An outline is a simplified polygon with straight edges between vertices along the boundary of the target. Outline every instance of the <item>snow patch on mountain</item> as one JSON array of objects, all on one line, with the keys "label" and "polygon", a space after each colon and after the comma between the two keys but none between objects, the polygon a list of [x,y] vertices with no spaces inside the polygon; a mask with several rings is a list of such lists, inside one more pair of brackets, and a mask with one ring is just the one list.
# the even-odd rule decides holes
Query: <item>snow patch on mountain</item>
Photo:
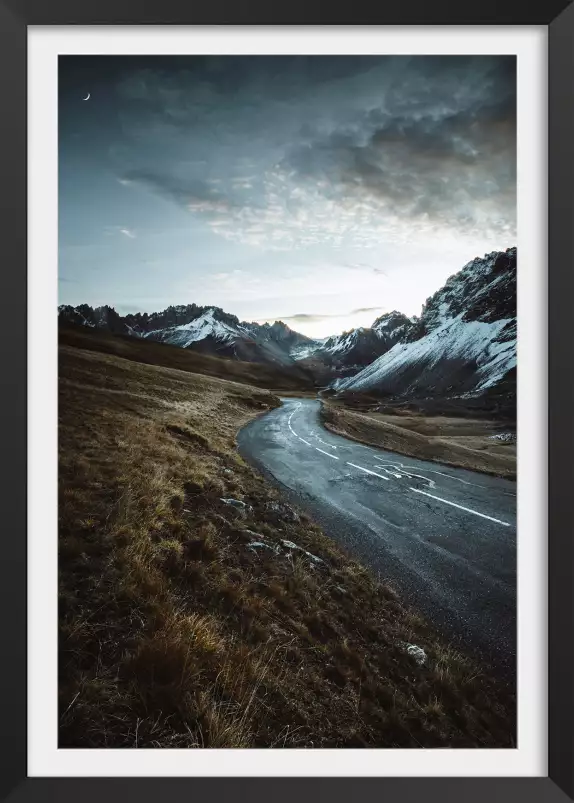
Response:
[{"label": "snow patch on mountain", "polygon": [[330,372],[332,378],[354,375],[392,347],[397,341],[401,340],[412,325],[412,320],[396,310],[383,315],[374,322],[372,327],[360,327],[319,340],[300,345],[291,351],[292,357],[297,360],[313,359],[315,364],[322,364],[325,371]]},{"label": "snow patch on mountain", "polygon": [[329,339],[329,341],[324,345],[325,350],[332,354],[343,353],[350,351],[355,346],[356,346],[361,336],[365,331],[364,327],[359,327],[343,334]]},{"label": "snow patch on mountain", "polygon": [[233,343],[237,338],[242,336],[239,326],[235,327],[217,319],[215,308],[208,308],[205,312],[195,319],[187,323],[158,330],[147,332],[144,337],[165,342],[185,348],[196,342],[211,337],[223,343]]},{"label": "snow patch on mountain", "polygon": [[331,386],[338,391],[368,391],[401,396],[422,395],[475,395],[495,386],[516,366],[516,248],[502,252],[493,252],[470,262],[457,274],[449,278],[443,287],[427,300],[420,317],[397,330],[401,337],[391,348],[354,376],[335,380]]},{"label": "snow patch on mountain", "polygon": [[[455,373],[462,373],[466,367],[474,363],[472,383],[474,391],[479,392],[497,383],[512,368],[516,366],[516,352],[514,339],[503,343],[497,340],[507,327],[514,325],[511,318],[490,323],[478,321],[464,322],[461,314],[455,318],[447,320],[426,336],[414,342],[397,344],[354,377],[337,382],[337,389],[367,390],[375,386],[380,390],[391,392],[401,379],[407,380],[407,384],[401,383],[401,395],[409,395],[424,387],[425,391],[438,390],[444,383],[444,376],[449,374],[455,364],[460,364],[460,369]],[[408,374],[412,374],[412,380],[408,381]]]},{"label": "snow patch on mountain", "polygon": [[295,360],[300,360],[307,359],[323,349],[326,342],[329,338],[325,338],[320,340],[312,340],[307,343],[299,344],[290,349],[290,356]]}]

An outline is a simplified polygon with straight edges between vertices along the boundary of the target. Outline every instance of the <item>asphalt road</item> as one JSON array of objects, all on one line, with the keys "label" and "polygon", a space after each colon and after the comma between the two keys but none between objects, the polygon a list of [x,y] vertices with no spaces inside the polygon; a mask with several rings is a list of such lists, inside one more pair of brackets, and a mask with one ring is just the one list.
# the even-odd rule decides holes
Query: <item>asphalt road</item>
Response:
[{"label": "asphalt road", "polygon": [[382,580],[390,579],[396,589],[434,625],[454,646],[479,657],[511,676],[515,675],[516,647],[516,483],[487,475],[420,460],[366,446],[328,432],[319,421],[319,400],[283,399],[283,406],[252,422],[239,433],[238,443],[241,454],[283,489],[302,509],[306,509],[323,527],[324,531],[377,573]]}]

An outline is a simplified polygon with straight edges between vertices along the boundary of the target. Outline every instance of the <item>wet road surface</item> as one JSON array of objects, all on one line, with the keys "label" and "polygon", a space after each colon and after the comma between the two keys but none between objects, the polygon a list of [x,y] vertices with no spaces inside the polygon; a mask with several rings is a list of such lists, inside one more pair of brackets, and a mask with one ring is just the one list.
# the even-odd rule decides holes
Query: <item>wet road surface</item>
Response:
[{"label": "wet road surface", "polygon": [[516,482],[412,458],[357,443],[326,431],[319,418],[320,401],[307,399],[283,399],[283,406],[250,423],[238,435],[239,452],[284,490],[302,509],[306,509],[323,527],[326,533],[379,575],[382,580],[388,579],[454,646],[475,654],[510,675],[515,675],[516,647]]}]

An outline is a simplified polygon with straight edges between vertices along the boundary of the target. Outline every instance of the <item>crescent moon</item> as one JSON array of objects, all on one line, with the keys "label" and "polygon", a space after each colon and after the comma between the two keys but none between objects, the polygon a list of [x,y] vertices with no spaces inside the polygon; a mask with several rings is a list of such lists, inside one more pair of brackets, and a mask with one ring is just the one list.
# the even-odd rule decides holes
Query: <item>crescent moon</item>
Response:
[{"label": "crescent moon", "polygon": [[91,93],[88,93],[87,97],[82,99],[85,101],[90,99]]}]

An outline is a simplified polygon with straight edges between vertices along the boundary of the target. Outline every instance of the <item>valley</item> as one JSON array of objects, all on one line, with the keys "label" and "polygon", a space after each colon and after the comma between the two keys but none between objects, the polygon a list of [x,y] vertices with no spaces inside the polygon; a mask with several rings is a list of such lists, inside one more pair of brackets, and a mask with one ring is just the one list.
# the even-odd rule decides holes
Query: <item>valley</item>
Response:
[{"label": "valley", "polygon": [[112,307],[91,308],[87,305],[59,307],[59,319],[62,325],[73,324],[97,331],[103,331],[166,344],[199,354],[223,357],[230,361],[270,366],[279,371],[292,374],[294,381],[333,391],[336,395],[361,394],[386,399],[424,400],[468,400],[471,407],[477,399],[497,394],[509,412],[516,401],[516,247],[503,252],[493,252],[468,263],[426,302],[419,317],[410,318],[397,311],[386,313],[376,319],[370,328],[360,328],[318,341],[296,332],[280,321],[263,324],[244,322],[216,307],[199,307],[194,304],[169,308],[160,313],[119,316]]}]

